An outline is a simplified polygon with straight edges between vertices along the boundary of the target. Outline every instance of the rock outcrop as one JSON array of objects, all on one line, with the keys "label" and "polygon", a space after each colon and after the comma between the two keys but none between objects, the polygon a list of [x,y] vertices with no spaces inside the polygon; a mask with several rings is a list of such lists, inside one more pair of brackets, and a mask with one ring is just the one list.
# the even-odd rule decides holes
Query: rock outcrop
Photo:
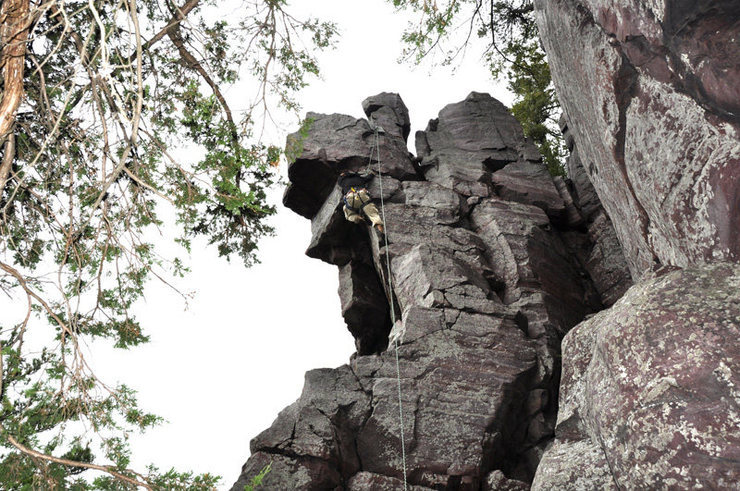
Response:
[{"label": "rock outcrop", "polygon": [[658,0],[649,2],[589,0],[535,0],[537,21],[559,99],[568,118],[583,165],[614,225],[634,279],[639,279],[665,265],[685,266],[723,260],[740,261],[740,83],[740,50],[736,41],[740,35],[740,7],[735,0],[708,1]]},{"label": "rock outcrop", "polygon": [[[472,93],[464,101],[446,106],[415,138],[417,156],[408,153],[409,113],[399,96],[387,92],[367,98],[362,105],[369,120],[309,113],[306,128],[288,138],[293,155],[284,204],[311,221],[313,235],[306,254],[338,266],[342,313],[358,349],[347,366],[308,372],[302,397],[279,414],[273,426],[255,438],[235,491],[270,461],[273,469],[264,482],[267,489],[400,489],[403,485],[402,447],[405,451],[410,489],[627,489],[686,488],[735,489],[740,485],[740,93],[740,7],[735,0],[608,2],[601,0],[534,0],[537,20],[565,117],[561,123],[570,152],[566,179],[550,176],[507,108],[486,94]],[[345,221],[336,177],[342,169],[380,169],[369,190],[376,202],[384,202],[387,242],[374,229]]]},{"label": "rock outcrop", "polygon": [[[289,146],[300,149],[289,169],[290,183],[283,200],[287,207],[312,220],[313,237],[306,254],[338,266],[342,312],[359,350],[347,366],[308,372],[302,397],[279,415],[273,426],[251,441],[252,454],[233,489],[239,489],[269,461],[273,469],[264,481],[267,489],[397,489],[403,484],[401,436],[403,432],[410,489],[528,489],[545,448],[553,441],[560,370],[560,342],[564,334],[586,317],[610,305],[632,284],[620,248],[611,246],[610,223],[597,203],[580,204],[573,184],[549,176],[534,146],[523,137],[520,126],[503,105],[486,94],[474,93],[460,103],[448,105],[416,138],[418,158],[405,151],[409,115],[398,95],[383,93],[362,103],[370,122],[341,115],[308,114],[313,123],[289,139]],[[371,227],[352,224],[343,218],[341,194],[335,184],[338,171],[366,167],[382,169],[382,179],[375,177],[369,190],[378,203],[383,197],[387,243]],[[387,349],[391,327],[399,338],[397,370],[395,349]],[[399,391],[405,420],[401,429],[399,417]]]},{"label": "rock outcrop", "polygon": [[[740,94],[737,83],[740,72],[740,50],[736,49],[740,26],[740,5],[730,1],[701,1],[607,2],[599,0],[535,0],[537,19],[559,99],[567,115],[566,138],[572,153],[567,166],[572,190],[583,216],[593,217],[589,231],[605,218],[612,221],[634,279],[638,281],[614,306],[578,325],[563,340],[563,368],[556,439],[545,452],[532,486],[538,489],[735,489],[740,484],[740,394],[738,388],[740,309],[739,269],[740,249]],[[607,232],[604,248],[617,247]],[[607,298],[609,288],[598,290]]]},{"label": "rock outcrop", "polygon": [[570,332],[563,343],[563,370],[556,440],[539,466],[533,489],[734,489],[740,481],[740,264],[719,263],[714,265],[675,271],[633,287],[613,307],[594,316]]}]

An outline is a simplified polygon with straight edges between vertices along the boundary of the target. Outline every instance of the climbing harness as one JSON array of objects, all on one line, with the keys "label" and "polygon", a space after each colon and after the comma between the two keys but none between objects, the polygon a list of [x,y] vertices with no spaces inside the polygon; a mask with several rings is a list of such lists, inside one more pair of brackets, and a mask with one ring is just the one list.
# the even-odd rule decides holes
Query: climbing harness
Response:
[{"label": "climbing harness", "polygon": [[[352,186],[350,192],[343,196],[343,201],[345,206],[356,213],[360,212],[368,205],[372,203],[372,201],[369,196],[365,193],[367,197],[367,201],[363,200],[361,189],[357,189]],[[360,206],[357,206],[357,201],[361,202]]]},{"label": "climbing harness", "polygon": [[[386,259],[388,291],[390,299],[391,315],[391,321],[395,323],[395,304],[393,297],[390,257],[388,240],[389,230],[385,215],[381,162],[379,150],[379,132],[383,130],[374,124],[374,149],[376,154],[378,170],[378,177],[380,192],[381,218],[385,228],[384,240]],[[404,491],[407,491],[407,476],[405,447],[404,426],[400,370],[398,336],[393,339],[394,346],[397,377],[398,400],[399,410],[400,433],[402,456],[402,464]],[[368,161],[368,168],[371,165],[373,150],[371,145],[370,155]]]}]

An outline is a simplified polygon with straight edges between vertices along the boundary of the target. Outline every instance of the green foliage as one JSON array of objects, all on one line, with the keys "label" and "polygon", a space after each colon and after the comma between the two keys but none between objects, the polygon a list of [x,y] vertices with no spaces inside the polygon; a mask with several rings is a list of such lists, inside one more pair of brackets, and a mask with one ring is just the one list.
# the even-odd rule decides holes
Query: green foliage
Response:
[{"label": "green foliage", "polygon": [[481,41],[485,41],[484,56],[489,65],[494,78],[507,77],[508,87],[515,96],[512,112],[522,126],[525,135],[537,145],[549,170],[552,175],[565,175],[563,163],[567,152],[557,122],[561,111],[552,84],[546,57],[539,44],[537,28],[533,16],[534,9],[532,0],[514,0],[490,2],[474,0],[390,0],[396,8],[412,10],[420,16],[420,21],[411,24],[402,37],[405,44],[403,56],[417,63],[437,53],[442,53],[441,65],[450,64],[463,54],[471,41],[474,33]]},{"label": "green foliage", "polygon": [[261,486],[262,482],[266,476],[271,470],[271,464],[266,465],[257,475],[253,477],[249,484],[244,485],[244,491],[253,491],[260,486]]},{"label": "green foliage", "polygon": [[[131,312],[150,280],[188,272],[184,258],[165,255],[159,245],[165,232],[188,253],[195,237],[202,237],[227,259],[236,256],[247,266],[255,264],[258,240],[274,232],[267,220],[276,211],[265,199],[276,178],[274,167],[281,157],[280,150],[252,136],[261,110],[277,105],[294,111],[298,106],[293,94],[319,72],[314,52],[331,47],[336,30],[333,24],[291,16],[283,0],[250,0],[226,17],[216,2],[192,0],[176,5],[171,0],[55,0],[32,3],[24,78],[25,98],[9,135],[0,135],[0,159],[12,162],[7,182],[0,190],[0,289],[17,304],[29,306],[15,318],[7,311],[0,326],[0,381],[0,489],[131,489],[113,472],[160,489],[213,489],[218,477],[151,468],[142,474],[129,470],[128,435],[160,423],[161,419],[138,406],[134,390],[101,382],[90,367],[88,347],[104,339],[120,350],[134,348],[150,338]],[[239,80],[242,74],[256,91],[238,97],[252,102],[236,119],[224,95],[226,88]],[[93,475],[84,464],[107,467],[105,472]]]},{"label": "green foliage", "polygon": [[527,45],[516,43],[507,48],[507,53],[511,55],[513,62],[507,74],[508,80],[508,87],[516,96],[516,100],[511,109],[512,113],[521,124],[525,135],[536,144],[551,175],[565,176],[564,159],[567,155],[564,140],[555,119],[559,107],[554,89],[552,85],[549,66],[546,61],[544,54],[535,40],[531,40]]}]

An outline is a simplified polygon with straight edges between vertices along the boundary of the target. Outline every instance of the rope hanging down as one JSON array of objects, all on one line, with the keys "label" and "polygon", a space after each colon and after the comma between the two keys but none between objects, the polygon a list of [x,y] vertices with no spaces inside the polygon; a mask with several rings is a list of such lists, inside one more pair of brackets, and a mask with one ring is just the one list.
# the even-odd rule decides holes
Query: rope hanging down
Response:
[{"label": "rope hanging down", "polygon": [[[395,304],[393,297],[390,256],[388,244],[388,238],[389,230],[385,215],[381,162],[379,150],[379,133],[377,123],[374,126],[374,149],[371,145],[370,156],[368,162],[368,167],[371,165],[373,150],[375,150],[378,168],[378,177],[380,192],[381,217],[384,228],[384,240],[386,259],[388,291],[390,301],[391,313],[391,322],[396,323],[395,312]],[[402,456],[402,464],[404,491],[407,491],[407,478],[403,414],[399,354],[398,335],[394,339],[394,346],[397,377],[398,399],[399,411],[400,433]]]}]

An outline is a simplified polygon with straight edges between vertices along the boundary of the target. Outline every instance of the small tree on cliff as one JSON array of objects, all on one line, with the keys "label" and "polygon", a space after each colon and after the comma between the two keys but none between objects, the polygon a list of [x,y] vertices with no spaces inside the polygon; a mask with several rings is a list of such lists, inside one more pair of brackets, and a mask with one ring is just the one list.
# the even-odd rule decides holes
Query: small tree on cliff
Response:
[{"label": "small tree on cliff", "polygon": [[[286,0],[255,0],[235,6],[228,19],[211,1],[189,0],[176,4],[169,0],[4,0],[0,9],[0,59],[2,75],[0,118],[0,289],[21,306],[17,319],[6,309],[0,333],[0,485],[3,489],[174,488],[211,488],[216,478],[187,473],[128,470],[127,431],[156,424],[160,418],[138,409],[134,392],[125,386],[110,387],[97,378],[88,363],[84,346],[102,337],[125,349],[148,340],[130,310],[149,278],[186,271],[181,259],[163,257],[148,237],[163,224],[162,214],[175,216],[181,234],[177,241],[187,249],[193,236],[206,236],[222,256],[238,255],[248,267],[254,262],[257,239],[273,231],[264,220],[275,211],[265,200],[265,190],[275,179],[270,164],[276,164],[280,151],[257,143],[252,136],[255,119],[266,112],[269,98],[292,110],[297,105],[290,95],[305,85],[305,76],[319,73],[313,51],[328,47],[335,32],[333,24],[293,18],[285,9]],[[258,87],[247,112],[237,117],[225,99],[223,86],[235,83],[243,71]],[[184,158],[172,149],[186,145],[198,149],[199,159]],[[88,468],[101,471],[93,481],[82,477]]]},{"label": "small tree on cliff", "polygon": [[450,64],[463,55],[475,37],[485,41],[484,56],[495,78],[505,75],[508,80],[508,87],[516,96],[511,110],[522,126],[525,134],[538,146],[551,173],[555,175],[564,175],[563,161],[566,151],[563,138],[559,130],[558,119],[561,112],[551,81],[551,76],[544,51],[540,47],[537,28],[534,19],[533,0],[484,1],[480,0],[390,0],[397,8],[410,9],[419,15],[418,21],[409,25],[402,38],[405,43],[404,56],[418,63],[427,58],[442,54],[442,65]]}]

